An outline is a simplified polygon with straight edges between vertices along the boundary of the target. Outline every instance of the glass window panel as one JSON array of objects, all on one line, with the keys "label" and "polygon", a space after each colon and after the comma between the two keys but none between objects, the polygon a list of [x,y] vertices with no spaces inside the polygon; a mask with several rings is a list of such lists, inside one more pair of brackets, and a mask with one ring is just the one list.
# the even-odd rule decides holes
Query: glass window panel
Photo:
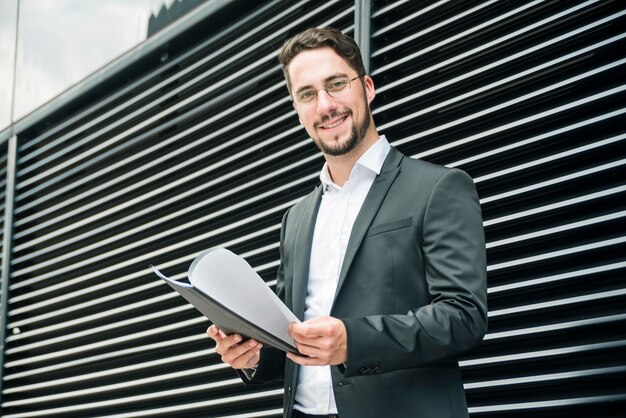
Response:
[{"label": "glass window panel", "polygon": [[17,0],[0,0],[0,131],[10,125],[11,121],[11,109],[13,78],[13,68],[15,60],[15,43],[17,16]]},{"label": "glass window panel", "polygon": [[15,88],[14,120],[21,118],[148,38],[148,24],[151,16],[159,14],[180,17],[176,9],[194,7],[203,1],[194,0],[182,6],[173,0],[108,0],[104,1],[90,0],[20,0],[20,21],[18,37],[17,70]]}]

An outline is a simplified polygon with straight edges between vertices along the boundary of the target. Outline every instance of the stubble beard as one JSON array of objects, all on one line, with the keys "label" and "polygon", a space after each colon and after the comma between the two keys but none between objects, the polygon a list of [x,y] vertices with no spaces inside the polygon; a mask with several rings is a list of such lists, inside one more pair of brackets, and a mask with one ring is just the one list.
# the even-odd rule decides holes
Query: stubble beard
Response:
[{"label": "stubble beard", "polygon": [[[319,138],[314,139],[314,142],[319,149],[325,154],[331,156],[341,156],[347,154],[356,148],[361,143],[362,143],[369,128],[371,119],[369,105],[368,107],[366,102],[364,118],[358,125],[353,119],[350,136],[343,143],[339,141],[339,135],[334,138],[336,145],[330,145]],[[327,117],[328,119],[341,116],[345,113],[334,112]],[[352,112],[348,111],[348,115],[352,116]]]}]

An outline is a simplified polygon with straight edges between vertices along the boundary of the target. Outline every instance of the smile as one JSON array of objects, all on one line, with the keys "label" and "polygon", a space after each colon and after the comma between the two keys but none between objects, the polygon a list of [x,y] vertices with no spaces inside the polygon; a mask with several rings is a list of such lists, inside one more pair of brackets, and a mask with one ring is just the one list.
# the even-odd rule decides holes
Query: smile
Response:
[{"label": "smile", "polygon": [[323,125],[318,126],[323,129],[331,129],[336,127],[340,125],[347,119],[348,115],[346,115],[342,117],[331,123]]}]

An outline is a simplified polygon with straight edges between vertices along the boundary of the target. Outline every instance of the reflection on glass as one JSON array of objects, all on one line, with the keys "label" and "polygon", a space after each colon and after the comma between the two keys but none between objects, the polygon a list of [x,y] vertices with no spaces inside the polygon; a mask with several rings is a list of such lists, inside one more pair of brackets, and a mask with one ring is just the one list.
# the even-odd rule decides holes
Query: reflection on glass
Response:
[{"label": "reflection on glass", "polygon": [[[181,17],[202,3],[207,0],[178,0],[170,4],[163,4],[157,12],[152,14],[148,22],[147,36],[150,37],[180,17]],[[216,0],[220,2],[224,0]]]},{"label": "reflection on glass", "polygon": [[11,110],[13,78],[13,67],[15,59],[15,44],[17,13],[17,0],[0,0],[0,131],[10,125],[11,121]]},{"label": "reflection on glass", "polygon": [[[18,46],[15,88],[14,121],[24,116],[138,44],[147,38],[150,15],[177,15],[173,11],[179,9],[174,0],[111,0],[101,1],[67,0],[44,1],[38,0],[20,0],[20,21],[18,33]],[[190,5],[195,6],[203,1],[191,0]]]}]

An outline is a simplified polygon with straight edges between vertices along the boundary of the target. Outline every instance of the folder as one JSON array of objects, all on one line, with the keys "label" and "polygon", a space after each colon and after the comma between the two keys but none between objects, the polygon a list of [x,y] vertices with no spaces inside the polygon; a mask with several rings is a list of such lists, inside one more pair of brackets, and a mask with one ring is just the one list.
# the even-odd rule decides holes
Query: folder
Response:
[{"label": "folder", "polygon": [[275,347],[286,352],[299,353],[293,340],[288,334],[287,330],[290,322],[301,322],[284,304],[249,264],[242,258],[224,248],[212,248],[201,253],[191,264],[188,271],[189,283],[179,281],[168,278],[155,267],[150,265],[155,274],[162,279],[226,334],[236,333],[248,338],[252,338],[266,345]]}]

